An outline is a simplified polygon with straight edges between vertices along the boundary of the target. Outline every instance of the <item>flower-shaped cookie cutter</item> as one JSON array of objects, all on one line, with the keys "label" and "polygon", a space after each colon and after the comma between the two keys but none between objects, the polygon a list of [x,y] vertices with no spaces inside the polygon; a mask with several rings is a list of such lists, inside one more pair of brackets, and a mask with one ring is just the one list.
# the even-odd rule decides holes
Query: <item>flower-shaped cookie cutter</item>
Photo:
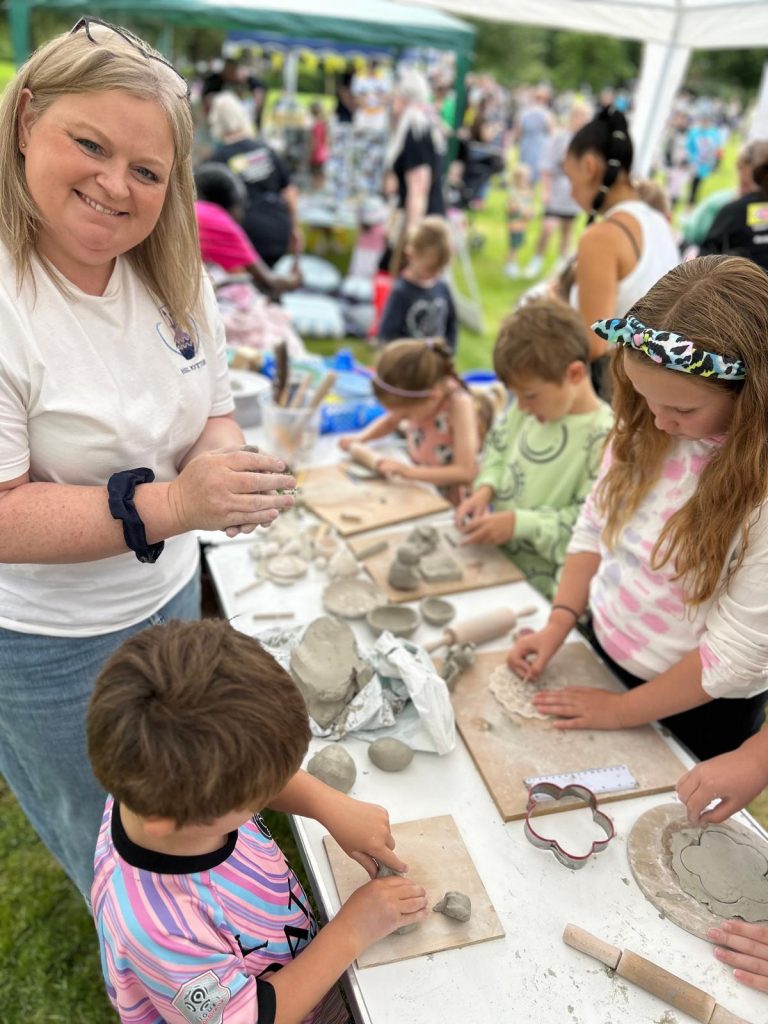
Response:
[{"label": "flower-shaped cookie cutter", "polygon": [[[535,847],[552,852],[558,861],[565,866],[574,870],[582,868],[592,855],[602,852],[616,835],[612,820],[599,807],[595,794],[585,786],[575,783],[563,787],[547,782],[539,782],[529,788],[524,829],[525,836]],[[550,797],[556,800],[572,797],[579,799],[591,810],[593,822],[605,832],[605,838],[594,841],[589,851],[582,855],[573,854],[565,850],[558,841],[539,834],[532,825],[533,813],[537,805],[537,797]]]}]

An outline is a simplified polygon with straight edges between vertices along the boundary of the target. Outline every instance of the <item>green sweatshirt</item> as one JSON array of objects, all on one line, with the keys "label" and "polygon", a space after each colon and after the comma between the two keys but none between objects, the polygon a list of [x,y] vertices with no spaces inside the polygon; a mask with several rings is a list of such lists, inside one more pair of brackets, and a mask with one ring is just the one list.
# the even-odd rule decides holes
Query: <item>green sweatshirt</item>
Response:
[{"label": "green sweatshirt", "polygon": [[562,420],[544,423],[512,406],[505,417],[489,434],[484,447],[481,470],[473,485],[475,491],[487,484],[492,490],[491,504],[494,512],[514,510],[516,519],[514,538],[503,547],[532,584],[547,598],[553,596],[572,530],[583,502],[596,478],[602,457],[605,440],[613,419],[611,408],[603,402],[593,413],[566,416]]}]

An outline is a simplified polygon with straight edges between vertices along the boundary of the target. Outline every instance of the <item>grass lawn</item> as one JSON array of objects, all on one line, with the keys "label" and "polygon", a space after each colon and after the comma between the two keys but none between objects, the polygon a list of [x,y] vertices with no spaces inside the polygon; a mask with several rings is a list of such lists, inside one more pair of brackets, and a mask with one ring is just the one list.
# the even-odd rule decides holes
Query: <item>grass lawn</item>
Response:
[{"label": "grass lawn", "polygon": [[[12,796],[0,780],[0,963],[0,1019],[6,1024],[106,1024],[116,1020],[104,994],[95,935],[90,917],[77,893],[37,839]],[[508,282],[503,275],[505,255],[504,193],[499,188],[492,192],[486,209],[474,217],[474,228],[486,238],[483,248],[472,255],[484,302],[486,322],[482,337],[462,329],[459,346],[459,368],[490,367],[493,342],[499,321],[511,309],[527,282]],[[299,859],[286,820],[277,814],[269,817],[270,827],[295,868],[299,867]],[[735,143],[730,146],[724,166],[707,184],[706,191],[726,187],[732,180]],[[768,796],[761,797],[749,808],[762,823],[768,826]],[[348,343],[327,341],[310,346],[328,353]],[[372,354],[363,343],[352,344],[360,358],[369,361]]]}]

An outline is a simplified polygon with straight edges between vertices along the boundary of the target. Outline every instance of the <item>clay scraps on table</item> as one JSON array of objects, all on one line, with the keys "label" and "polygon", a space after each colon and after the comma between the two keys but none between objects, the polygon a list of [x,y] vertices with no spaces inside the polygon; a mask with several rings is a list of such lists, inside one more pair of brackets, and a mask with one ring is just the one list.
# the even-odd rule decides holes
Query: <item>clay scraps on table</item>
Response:
[{"label": "clay scraps on table", "polygon": [[439,672],[449,690],[452,690],[459,676],[474,663],[476,646],[472,643],[453,644],[447,648],[445,656],[441,664]]},{"label": "clay scraps on table", "polygon": [[672,834],[670,840],[672,869],[679,880],[683,890],[719,917],[738,917],[752,923],[768,921],[768,843],[755,833],[754,841],[731,831],[726,826],[682,829]]}]

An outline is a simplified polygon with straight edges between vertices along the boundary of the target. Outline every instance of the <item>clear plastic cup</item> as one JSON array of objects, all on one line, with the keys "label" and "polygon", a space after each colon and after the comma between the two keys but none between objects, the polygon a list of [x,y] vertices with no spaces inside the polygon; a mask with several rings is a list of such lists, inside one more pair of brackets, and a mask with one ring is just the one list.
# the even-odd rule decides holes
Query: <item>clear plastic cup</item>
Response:
[{"label": "clear plastic cup", "polygon": [[321,410],[320,406],[310,411],[311,393],[307,393],[304,404],[300,407],[284,406],[276,405],[270,392],[259,396],[262,415],[262,421],[266,437],[266,449],[268,453],[283,459],[292,470],[305,465],[310,461],[320,433]]}]

